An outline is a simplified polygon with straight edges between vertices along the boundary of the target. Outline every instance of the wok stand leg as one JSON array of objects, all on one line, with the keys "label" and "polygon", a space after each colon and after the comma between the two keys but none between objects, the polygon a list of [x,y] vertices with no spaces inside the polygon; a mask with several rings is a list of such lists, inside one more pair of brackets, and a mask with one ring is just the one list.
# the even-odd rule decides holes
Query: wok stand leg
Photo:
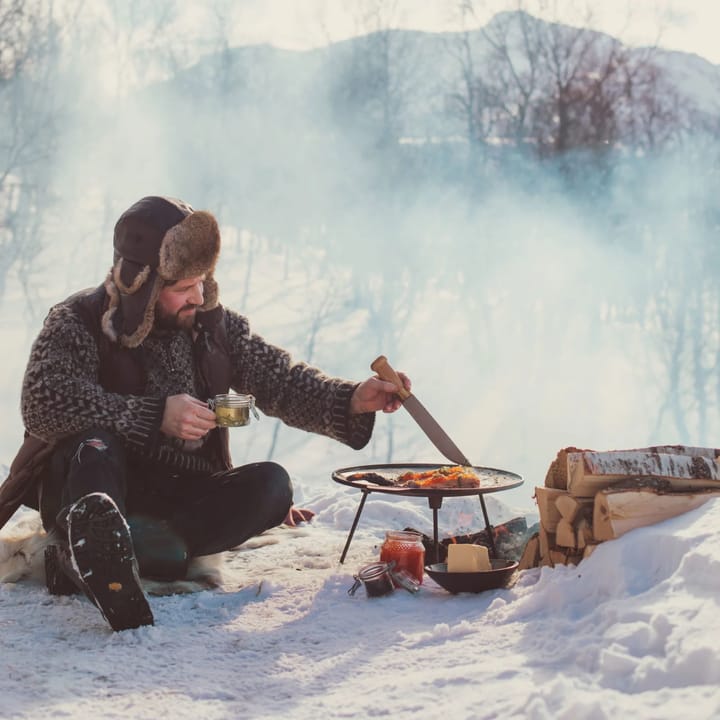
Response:
[{"label": "wok stand leg", "polygon": [[429,496],[428,501],[429,505],[433,512],[433,539],[434,545],[435,563],[439,563],[440,559],[438,533],[438,509],[441,507],[443,499],[441,495],[436,496]]},{"label": "wok stand leg", "polygon": [[489,517],[484,499],[483,494],[478,494],[485,523],[486,530],[491,551],[491,557],[497,559],[497,554],[494,536],[494,530],[489,521]]},{"label": "wok stand leg", "polygon": [[343,550],[340,559],[340,564],[343,564],[356,528],[366,500],[369,494],[369,490],[363,490],[362,497],[351,527]]}]

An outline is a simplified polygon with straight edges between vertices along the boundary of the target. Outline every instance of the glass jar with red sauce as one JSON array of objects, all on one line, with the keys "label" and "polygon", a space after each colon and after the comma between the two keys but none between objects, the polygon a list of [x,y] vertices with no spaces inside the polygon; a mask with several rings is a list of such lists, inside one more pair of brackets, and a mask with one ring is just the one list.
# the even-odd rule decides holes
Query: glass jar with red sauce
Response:
[{"label": "glass jar with red sauce", "polygon": [[385,540],[380,550],[380,560],[387,563],[394,562],[393,570],[397,572],[404,570],[414,578],[418,583],[422,583],[424,571],[425,550],[420,533],[408,531],[387,531]]}]

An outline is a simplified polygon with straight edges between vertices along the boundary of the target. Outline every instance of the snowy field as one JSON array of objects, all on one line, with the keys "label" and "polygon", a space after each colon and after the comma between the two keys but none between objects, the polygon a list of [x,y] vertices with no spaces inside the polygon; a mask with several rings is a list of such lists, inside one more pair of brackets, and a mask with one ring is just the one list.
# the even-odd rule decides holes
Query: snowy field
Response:
[{"label": "snowy field", "polygon": [[[222,589],[151,598],[156,625],[114,634],[86,599],[50,597],[36,576],[0,586],[0,718],[206,718],[439,718],[676,718],[691,713],[693,718],[720,717],[720,607],[720,499],[695,511],[604,544],[578,566],[519,572],[508,588],[477,594],[450,595],[427,578],[416,596],[400,590],[387,597],[368,599],[360,589],[352,598],[347,592],[359,567],[376,559],[385,530],[412,526],[427,532],[431,515],[424,501],[370,496],[344,566],[338,561],[359,497],[353,489],[332,485],[301,499],[318,514],[312,523],[294,529],[281,527],[222,557],[224,581]],[[441,536],[472,522],[481,526],[479,511],[460,500],[446,502],[440,512]],[[20,510],[0,537],[9,538],[34,528],[35,513]],[[488,505],[493,523],[508,519],[515,513],[493,495]]]}]

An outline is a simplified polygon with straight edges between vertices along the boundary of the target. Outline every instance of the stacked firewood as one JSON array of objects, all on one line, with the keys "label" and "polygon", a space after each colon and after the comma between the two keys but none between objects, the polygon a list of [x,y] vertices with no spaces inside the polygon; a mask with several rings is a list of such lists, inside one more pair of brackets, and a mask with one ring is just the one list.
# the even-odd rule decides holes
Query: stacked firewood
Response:
[{"label": "stacked firewood", "polygon": [[520,561],[520,569],[557,564],[576,564],[591,553],[600,542],[620,537],[632,529],[649,525],[697,508],[711,497],[720,495],[720,449],[675,445],[599,452],[571,447],[561,450],[548,469],[544,486],[534,489],[540,518],[539,531],[529,538]]}]

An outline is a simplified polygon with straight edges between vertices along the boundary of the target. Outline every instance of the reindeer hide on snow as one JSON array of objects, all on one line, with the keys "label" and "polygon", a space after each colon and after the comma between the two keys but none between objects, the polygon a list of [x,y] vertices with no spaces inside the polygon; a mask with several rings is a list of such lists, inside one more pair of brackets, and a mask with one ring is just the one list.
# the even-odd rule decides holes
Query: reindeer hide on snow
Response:
[{"label": "reindeer hide on snow", "polygon": [[[30,523],[30,529],[18,528],[4,533],[0,538],[0,583],[13,583],[21,581],[28,581],[45,584],[44,552],[51,539],[40,526],[39,515],[36,523]],[[160,581],[142,577],[142,583],[146,592],[152,595],[164,595],[190,593],[222,586],[222,567],[223,553],[191,559],[186,578],[174,581]]]}]

